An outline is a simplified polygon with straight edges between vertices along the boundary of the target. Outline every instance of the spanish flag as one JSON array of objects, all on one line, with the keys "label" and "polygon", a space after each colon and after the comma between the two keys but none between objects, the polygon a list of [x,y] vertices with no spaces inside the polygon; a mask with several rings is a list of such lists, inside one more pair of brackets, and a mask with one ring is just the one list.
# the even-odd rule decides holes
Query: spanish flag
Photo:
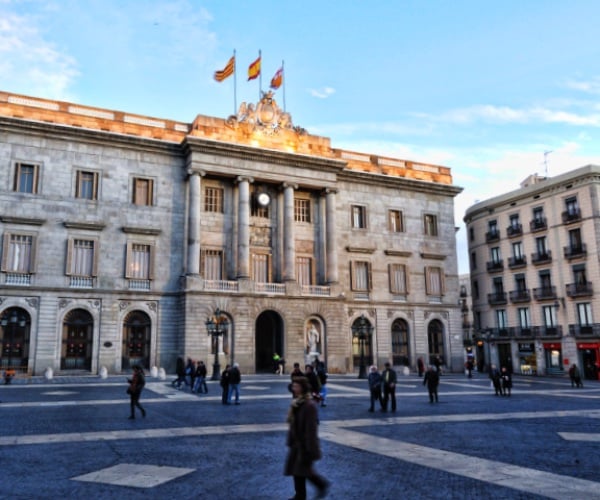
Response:
[{"label": "spanish flag", "polygon": [[259,56],[255,61],[251,63],[248,69],[248,81],[252,80],[256,78],[260,75],[261,69],[261,57],[259,54]]},{"label": "spanish flag", "polygon": [[230,58],[230,59],[226,65],[223,70],[215,71],[214,75],[214,79],[218,82],[220,82],[224,80],[233,74],[235,70],[235,55]]},{"label": "spanish flag", "polygon": [[279,68],[271,80],[270,87],[272,89],[276,90],[282,85],[283,79],[283,67]]}]

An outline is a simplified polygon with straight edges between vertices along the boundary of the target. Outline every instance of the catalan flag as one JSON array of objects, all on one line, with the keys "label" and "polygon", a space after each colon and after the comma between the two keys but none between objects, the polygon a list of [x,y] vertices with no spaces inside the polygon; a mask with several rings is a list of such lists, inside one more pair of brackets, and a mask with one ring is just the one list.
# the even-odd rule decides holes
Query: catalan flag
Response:
[{"label": "catalan flag", "polygon": [[259,56],[255,61],[251,63],[248,69],[248,81],[255,79],[260,75],[261,71],[261,57],[259,54]]},{"label": "catalan flag", "polygon": [[283,67],[279,68],[271,80],[270,87],[272,89],[276,90],[282,85],[283,79]]},{"label": "catalan flag", "polygon": [[220,82],[224,80],[233,74],[235,70],[235,55],[230,58],[230,59],[226,65],[223,70],[215,71],[214,75],[214,79],[218,82]]}]

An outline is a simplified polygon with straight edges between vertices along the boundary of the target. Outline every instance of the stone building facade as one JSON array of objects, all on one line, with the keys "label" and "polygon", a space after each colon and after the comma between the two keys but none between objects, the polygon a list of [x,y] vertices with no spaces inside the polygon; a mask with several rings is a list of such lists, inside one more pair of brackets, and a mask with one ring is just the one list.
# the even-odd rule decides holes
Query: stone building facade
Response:
[{"label": "stone building facade", "polygon": [[565,374],[573,363],[577,364],[587,379],[597,379],[600,366],[600,296],[595,288],[600,278],[599,250],[600,240],[600,167],[589,165],[552,178],[530,177],[523,182],[520,189],[483,201],[469,208],[464,217],[467,226],[471,276],[471,290],[478,357],[523,374]]},{"label": "stone building facade", "polygon": [[[199,115],[191,124],[0,92],[0,231],[2,235],[0,286],[1,365],[39,374],[50,367],[57,373],[123,371],[138,363],[173,371],[177,356],[227,363],[237,362],[245,373],[269,371],[275,351],[290,363],[310,361],[318,353],[331,372],[350,373],[361,363],[388,361],[413,368],[418,357],[442,356],[449,368],[462,368],[463,353],[452,198],[459,193],[448,168],[332,148],[329,140],[293,126],[287,112],[276,123],[277,109],[272,95],[266,95],[257,107],[264,114],[252,120],[238,115],[223,119]],[[307,334],[316,329],[316,352],[309,352]],[[210,322],[222,326],[215,336],[206,334]]]}]

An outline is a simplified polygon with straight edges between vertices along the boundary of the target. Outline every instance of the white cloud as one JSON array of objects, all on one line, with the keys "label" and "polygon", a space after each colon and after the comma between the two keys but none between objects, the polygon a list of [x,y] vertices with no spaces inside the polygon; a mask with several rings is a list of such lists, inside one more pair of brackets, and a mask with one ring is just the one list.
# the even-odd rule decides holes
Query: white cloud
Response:
[{"label": "white cloud", "polygon": [[324,99],[329,97],[335,93],[335,89],[330,87],[324,87],[321,89],[308,89],[309,94],[315,97],[319,98]]},{"label": "white cloud", "polygon": [[564,85],[567,88],[591,94],[600,94],[600,77],[596,77],[590,80],[567,80]]}]

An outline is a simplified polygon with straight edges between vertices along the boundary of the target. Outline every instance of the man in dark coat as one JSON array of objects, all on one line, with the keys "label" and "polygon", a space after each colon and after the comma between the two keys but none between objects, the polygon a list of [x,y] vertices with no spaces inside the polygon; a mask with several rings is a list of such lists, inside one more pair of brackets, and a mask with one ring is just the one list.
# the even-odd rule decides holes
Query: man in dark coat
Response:
[{"label": "man in dark coat", "polygon": [[386,361],[384,370],[382,373],[383,403],[382,411],[387,412],[388,402],[391,398],[391,411],[394,412],[396,411],[396,399],[395,392],[397,379],[397,375],[395,371],[391,367],[390,363]]},{"label": "man in dark coat", "polygon": [[130,414],[129,419],[135,419],[135,410],[136,406],[141,411],[142,417],[146,417],[146,412],[139,402],[142,391],[145,385],[145,377],[142,368],[138,365],[133,366],[133,375],[131,379],[128,379],[129,385],[127,392],[130,396]]},{"label": "man in dark coat", "polygon": [[231,404],[231,400],[234,393],[235,395],[235,405],[239,405],[239,385],[241,382],[241,374],[238,363],[234,363],[230,370],[229,379],[229,390],[227,400],[227,404]]},{"label": "man in dark coat", "polygon": [[438,403],[438,397],[439,375],[437,370],[434,366],[430,366],[424,377],[423,385],[427,385],[428,390],[429,394],[430,403]]},{"label": "man in dark coat", "polygon": [[381,375],[375,365],[370,367],[368,378],[368,381],[370,393],[370,402],[369,413],[374,411],[375,400],[379,402],[381,409],[383,409],[383,403],[381,390],[382,380]]},{"label": "man in dark coat", "polygon": [[289,425],[286,444],[289,448],[284,470],[285,476],[293,476],[295,492],[294,500],[306,500],[306,480],[308,479],[318,490],[317,498],[325,498],[330,483],[314,471],[313,462],[321,458],[321,453],[318,435],[318,409],[311,397],[311,387],[306,377],[296,377],[292,382],[292,390],[294,397],[287,418]]}]

